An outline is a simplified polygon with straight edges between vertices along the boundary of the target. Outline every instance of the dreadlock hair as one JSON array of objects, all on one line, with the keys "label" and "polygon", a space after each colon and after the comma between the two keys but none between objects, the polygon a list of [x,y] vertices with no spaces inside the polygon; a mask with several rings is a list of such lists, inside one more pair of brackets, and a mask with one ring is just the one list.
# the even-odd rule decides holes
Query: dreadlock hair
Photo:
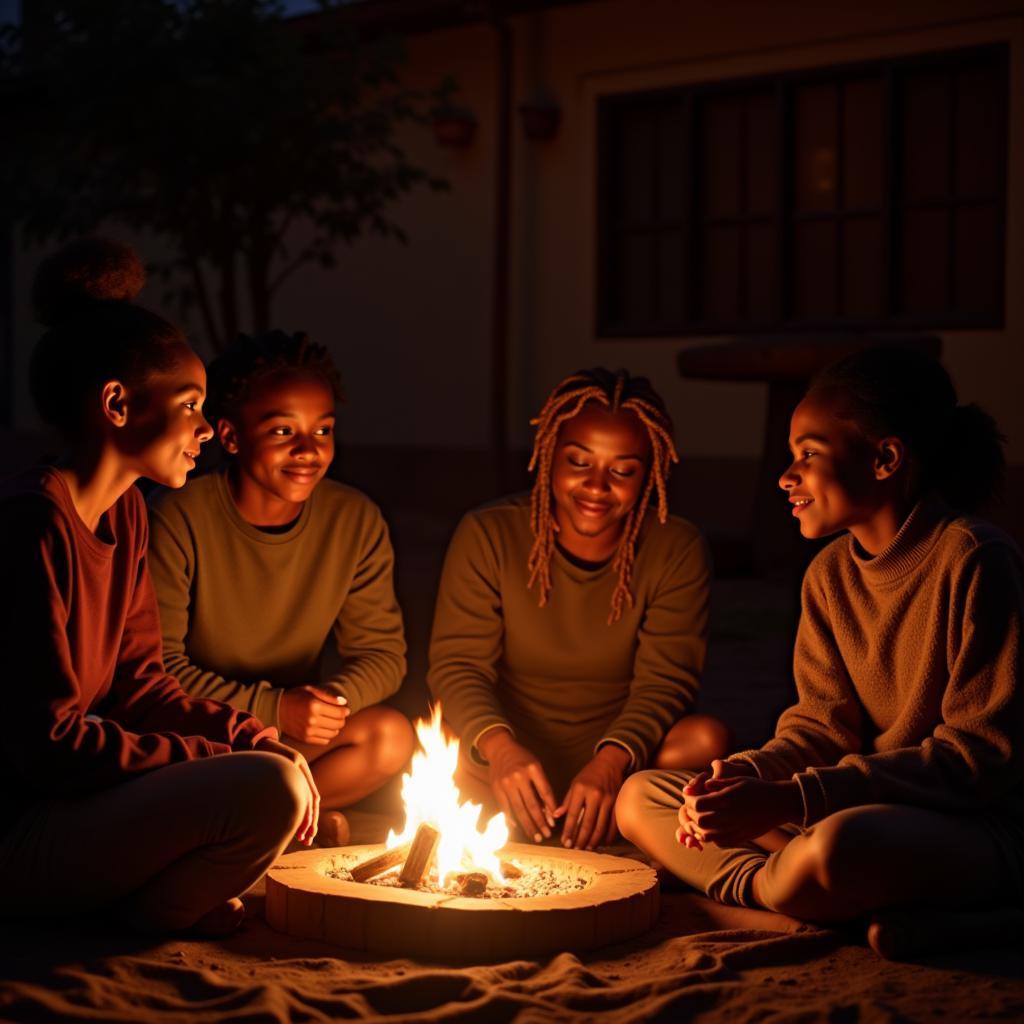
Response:
[{"label": "dreadlock hair", "polygon": [[312,342],[304,332],[289,334],[279,329],[255,336],[240,335],[236,341],[213,360],[208,369],[208,392],[206,416],[214,425],[222,418],[235,419],[257,381],[283,370],[297,370],[319,377],[330,390],[336,401],[344,399],[340,375],[327,348]]},{"label": "dreadlock hair", "polygon": [[618,549],[612,564],[618,572],[618,581],[612,596],[608,625],[620,619],[624,606],[633,606],[633,596],[630,585],[635,555],[635,545],[652,493],[656,490],[658,522],[664,523],[668,513],[666,486],[672,463],[679,462],[672,435],[673,427],[663,401],[645,377],[633,377],[623,368],[614,373],[601,367],[580,371],[565,378],[554,388],[537,417],[529,421],[536,429],[529,470],[537,473],[531,496],[531,524],[534,540],[528,559],[529,587],[539,583],[539,607],[545,606],[552,586],[550,568],[558,528],[552,509],[551,469],[560,428],[589,404],[598,404],[612,412],[631,411],[647,430],[651,448],[651,461],[642,495],[627,515]]}]

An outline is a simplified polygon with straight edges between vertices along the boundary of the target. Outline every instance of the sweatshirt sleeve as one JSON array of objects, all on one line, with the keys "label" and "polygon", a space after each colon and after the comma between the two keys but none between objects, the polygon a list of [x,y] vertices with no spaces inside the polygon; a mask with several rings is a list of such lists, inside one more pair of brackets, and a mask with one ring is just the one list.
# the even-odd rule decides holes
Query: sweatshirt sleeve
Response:
[{"label": "sweatshirt sleeve", "polygon": [[[173,707],[185,699],[176,683],[160,669],[156,611],[149,593],[150,639],[121,652],[125,658],[105,702],[96,705],[102,719],[90,716],[72,658],[67,632],[69,614],[71,558],[68,538],[41,502],[17,503],[4,509],[0,576],[17,582],[17,598],[0,619],[0,643],[9,659],[4,707],[10,726],[0,731],[0,748],[5,762],[28,790],[53,795],[77,795],[105,788],[168,764],[227,752],[233,742],[245,747],[258,737],[259,725],[223,717],[220,709],[196,709],[190,716]],[[137,675],[122,680],[120,673],[131,658],[138,657]],[[125,586],[136,587],[146,577],[141,552],[137,579],[125,580]],[[147,596],[144,586],[133,602],[144,613]],[[180,732],[174,727],[187,721],[190,727]],[[211,727],[209,737],[199,725]]]},{"label": "sweatshirt sleeve", "polygon": [[1006,543],[986,543],[975,549],[952,579],[948,617],[948,652],[949,678],[942,697],[942,721],[920,745],[865,755],[853,752],[831,767],[811,767],[795,776],[804,798],[806,826],[844,808],[869,803],[901,803],[954,813],[974,813],[1019,794],[1024,777],[1024,701],[1021,684],[1024,661],[1021,640],[1024,627],[1024,574],[1018,554]]},{"label": "sweatshirt sleeve", "polygon": [[[169,731],[186,735],[199,735],[234,750],[251,750],[263,737],[278,739],[277,728],[268,727],[252,715],[219,701],[192,698],[182,688],[178,680],[164,670],[158,607],[147,567],[143,544],[131,605],[126,622],[111,692],[97,710],[117,720],[134,731]],[[145,530],[145,514],[141,518]]]},{"label": "sweatshirt sleeve", "polygon": [[376,507],[366,503],[372,512],[363,531],[359,557],[350,588],[340,609],[333,629],[342,668],[324,685],[346,697],[349,709],[353,712],[380,702],[398,691],[406,670],[406,646],[401,612],[395,596],[393,580],[394,555],[385,521]]},{"label": "sweatshirt sleeve", "polygon": [[446,554],[437,597],[431,640],[427,683],[433,698],[441,704],[445,720],[452,726],[466,747],[471,748],[482,733],[496,725],[512,729],[497,695],[498,664],[503,652],[504,632],[498,556],[477,515],[471,513],[463,518],[456,530]]},{"label": "sweatshirt sleeve", "polygon": [[827,600],[816,565],[812,564],[804,578],[801,596],[802,606],[794,650],[794,675],[798,701],[782,713],[777,724],[774,737],[759,749],[733,754],[728,760],[748,762],[762,778],[769,780],[789,779],[809,768],[835,765],[846,755],[860,751],[864,717],[863,710],[834,639]]},{"label": "sweatshirt sleeve", "polygon": [[191,595],[196,563],[195,540],[179,513],[166,514],[160,507],[149,506],[150,533],[148,561],[158,605],[165,667],[191,696],[225,703],[251,714],[269,726],[279,727],[278,706],[282,690],[266,679],[250,683],[227,678],[194,662],[189,655],[186,643],[192,609]]},{"label": "sweatshirt sleeve", "polygon": [[664,568],[659,583],[645,612],[638,635],[633,680],[624,706],[599,743],[614,742],[626,748],[632,756],[634,768],[646,766],[671,725],[694,708],[706,654],[711,570],[709,553],[703,538],[698,533]]}]

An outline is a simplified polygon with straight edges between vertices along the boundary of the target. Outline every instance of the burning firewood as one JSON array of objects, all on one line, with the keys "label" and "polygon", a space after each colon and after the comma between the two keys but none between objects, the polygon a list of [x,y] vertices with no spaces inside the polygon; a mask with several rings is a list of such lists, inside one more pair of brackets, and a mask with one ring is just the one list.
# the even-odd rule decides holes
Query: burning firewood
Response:
[{"label": "burning firewood", "polygon": [[418,828],[414,837],[406,860],[400,875],[400,882],[402,886],[409,888],[415,888],[428,871],[439,842],[441,834],[439,830],[426,823],[421,823]]},{"label": "burning firewood", "polygon": [[507,879],[517,879],[522,877],[523,873],[521,869],[511,862],[507,861],[501,861],[500,864],[502,875]]},{"label": "burning firewood", "polygon": [[487,887],[489,880],[487,875],[482,872],[471,872],[462,874],[456,876],[456,880],[459,887],[460,895],[468,897],[477,897],[483,895]]},{"label": "burning firewood", "polygon": [[366,882],[403,862],[409,853],[411,844],[407,843],[362,862],[350,869],[351,878],[357,882]]}]

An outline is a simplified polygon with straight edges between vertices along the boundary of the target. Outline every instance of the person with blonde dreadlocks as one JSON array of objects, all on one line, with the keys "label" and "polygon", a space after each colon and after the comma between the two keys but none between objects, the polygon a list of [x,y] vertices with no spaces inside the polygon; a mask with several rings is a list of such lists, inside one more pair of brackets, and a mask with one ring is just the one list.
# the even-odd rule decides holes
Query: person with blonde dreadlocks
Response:
[{"label": "person with blonde dreadlocks", "polygon": [[597,368],[570,375],[555,388],[537,418],[531,469],[537,472],[532,494],[506,498],[468,513],[459,524],[447,552],[436,605],[427,683],[447,722],[462,740],[458,784],[465,795],[499,808],[535,842],[551,837],[560,818],[564,846],[590,849],[615,839],[614,802],[628,771],[650,766],[707,765],[729,746],[728,730],[715,718],[692,714],[706,649],[710,571],[707,546],[694,525],[667,513],[666,481],[676,455],[665,405],[646,379]]}]

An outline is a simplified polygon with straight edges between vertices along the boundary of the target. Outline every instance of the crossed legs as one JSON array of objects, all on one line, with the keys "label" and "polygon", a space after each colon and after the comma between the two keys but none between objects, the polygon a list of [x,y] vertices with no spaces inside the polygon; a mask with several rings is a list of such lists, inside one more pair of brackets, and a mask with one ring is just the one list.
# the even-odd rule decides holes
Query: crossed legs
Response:
[{"label": "crossed legs", "polygon": [[345,725],[330,743],[320,746],[288,741],[290,745],[306,756],[322,800],[318,835],[322,845],[335,846],[346,845],[348,838],[348,825],[338,809],[349,806],[378,789],[406,765],[415,748],[415,738],[411,724],[401,712],[384,705],[374,705],[349,715]]},{"label": "crossed legs", "polygon": [[235,900],[268,869],[298,829],[308,790],[304,777],[289,760],[267,752],[239,752],[170,765],[80,799],[38,801],[12,822],[0,839],[0,871],[17,882],[0,891],[0,916],[37,918],[86,912],[116,906],[123,917],[141,929],[162,931],[191,928],[232,902],[236,913],[241,909]]},{"label": "crossed legs", "polygon": [[653,771],[636,774],[624,784],[615,809],[621,833],[683,880],[720,902],[763,907],[810,921],[835,922],[851,920],[884,907],[941,903],[948,907],[971,907],[990,903],[1002,894],[1003,862],[998,843],[977,820],[901,805],[867,805],[838,812],[794,836],[780,849],[772,853],[752,842],[725,849],[708,844],[702,851],[687,849],[674,840],[682,789],[691,774]]}]

